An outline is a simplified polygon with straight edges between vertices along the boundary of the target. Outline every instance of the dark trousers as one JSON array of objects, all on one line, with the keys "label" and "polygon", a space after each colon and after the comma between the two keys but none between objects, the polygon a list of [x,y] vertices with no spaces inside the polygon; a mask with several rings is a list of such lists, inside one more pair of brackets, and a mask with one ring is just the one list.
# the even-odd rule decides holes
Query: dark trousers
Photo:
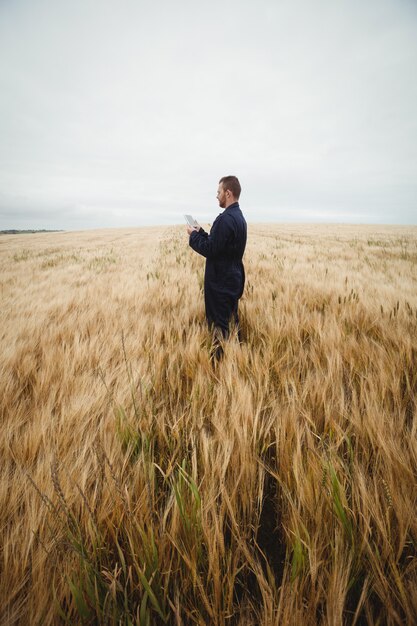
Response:
[{"label": "dark trousers", "polygon": [[223,337],[227,338],[229,334],[229,328],[232,321],[237,327],[239,323],[238,308],[238,303],[239,299],[229,294],[218,294],[207,288],[205,290],[205,309],[207,322],[210,328],[215,327],[219,328]]},{"label": "dark trousers", "polygon": [[218,359],[222,358],[223,352],[222,342],[229,337],[230,331],[230,325],[234,324],[237,328],[239,340],[241,340],[241,335],[239,325],[238,305],[239,299],[228,294],[222,294],[214,293],[212,290],[205,288],[205,307],[208,326],[213,336],[213,341],[212,354]]}]

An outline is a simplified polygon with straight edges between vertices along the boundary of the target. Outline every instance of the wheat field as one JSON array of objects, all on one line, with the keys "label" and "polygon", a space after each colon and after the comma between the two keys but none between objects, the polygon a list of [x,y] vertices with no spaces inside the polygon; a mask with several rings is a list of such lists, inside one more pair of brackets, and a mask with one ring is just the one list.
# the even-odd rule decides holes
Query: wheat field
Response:
[{"label": "wheat field", "polygon": [[0,515],[1,519],[0,624],[246,625],[400,625],[417,623],[417,227],[299,225],[250,225],[245,261],[247,283],[240,307],[243,343],[232,334],[220,363],[210,360],[210,336],[205,327],[203,297],[204,260],[189,248],[184,226],[0,236],[0,417],[1,439]]}]

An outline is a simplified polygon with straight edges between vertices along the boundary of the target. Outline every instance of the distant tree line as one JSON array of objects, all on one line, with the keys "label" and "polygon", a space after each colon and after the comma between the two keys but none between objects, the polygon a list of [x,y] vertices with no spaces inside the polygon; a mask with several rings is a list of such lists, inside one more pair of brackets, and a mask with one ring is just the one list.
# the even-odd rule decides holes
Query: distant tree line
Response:
[{"label": "distant tree line", "polygon": [[0,231],[0,235],[3,234],[31,234],[36,233],[55,232],[65,232],[61,229],[62,230],[49,230],[45,229],[31,230],[21,230],[11,229],[9,230],[2,230]]}]

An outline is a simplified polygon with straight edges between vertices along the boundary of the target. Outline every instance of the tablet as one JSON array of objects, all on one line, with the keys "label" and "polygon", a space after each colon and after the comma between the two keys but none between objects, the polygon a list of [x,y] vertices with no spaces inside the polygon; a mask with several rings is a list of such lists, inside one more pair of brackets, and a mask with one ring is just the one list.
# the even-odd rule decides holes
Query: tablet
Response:
[{"label": "tablet", "polygon": [[190,215],[184,215],[185,219],[189,226],[193,227],[197,227],[198,225],[197,221]]}]

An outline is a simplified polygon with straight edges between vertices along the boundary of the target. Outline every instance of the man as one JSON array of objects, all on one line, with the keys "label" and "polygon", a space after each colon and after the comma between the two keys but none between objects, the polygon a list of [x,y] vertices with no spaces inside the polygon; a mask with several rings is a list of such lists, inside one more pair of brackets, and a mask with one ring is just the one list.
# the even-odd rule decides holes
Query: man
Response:
[{"label": "man", "polygon": [[[220,179],[217,194],[219,205],[224,211],[217,217],[212,226],[209,234],[200,227],[186,227],[189,235],[189,245],[198,253],[206,258],[204,286],[205,308],[208,325],[213,330],[215,342],[228,337],[229,331],[229,324],[233,320],[238,327],[238,302],[243,292],[245,280],[244,267],[242,261],[247,239],[247,225],[238,202],[241,191],[239,180],[234,176],[227,176]],[[216,351],[217,356],[221,356],[221,348]]]}]

